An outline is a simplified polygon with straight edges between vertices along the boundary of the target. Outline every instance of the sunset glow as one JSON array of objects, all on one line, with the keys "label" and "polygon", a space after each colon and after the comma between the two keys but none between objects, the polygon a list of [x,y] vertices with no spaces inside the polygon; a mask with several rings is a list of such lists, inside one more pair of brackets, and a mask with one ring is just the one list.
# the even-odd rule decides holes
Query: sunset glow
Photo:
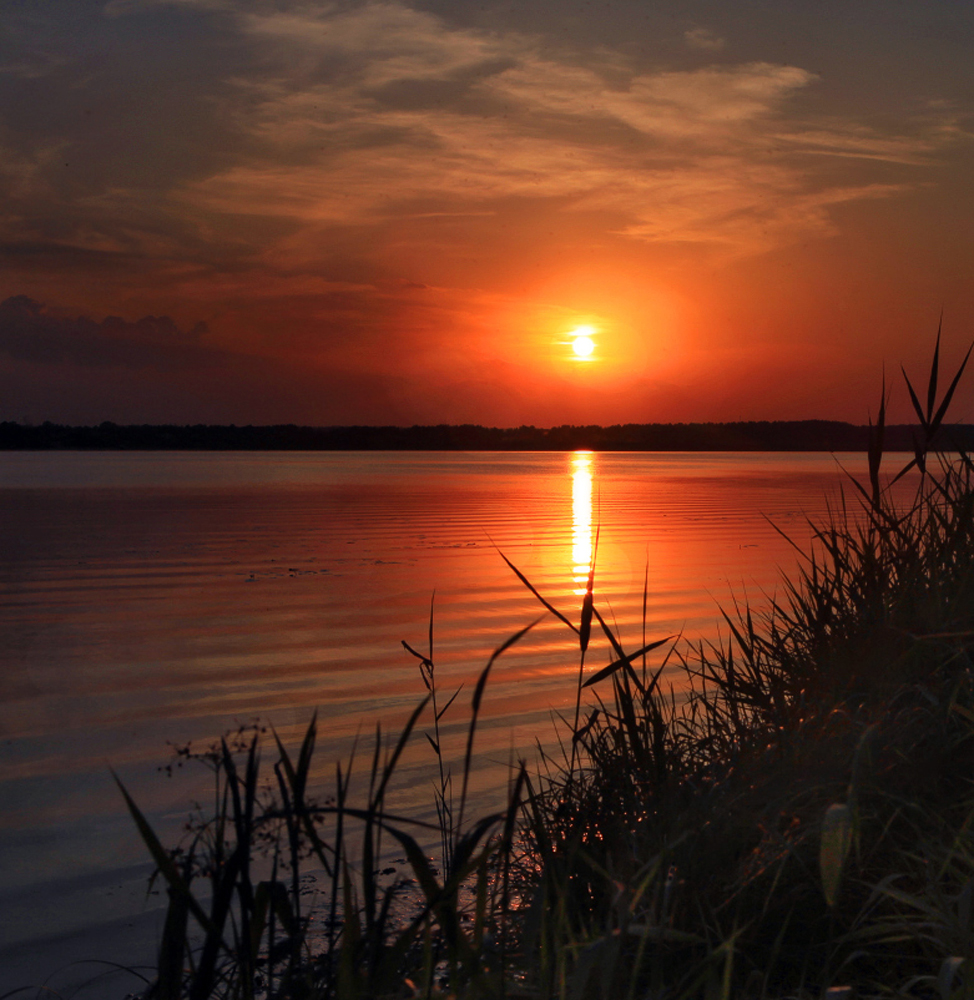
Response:
[{"label": "sunset glow", "polygon": [[[823,418],[861,421],[883,363],[922,367],[943,309],[945,364],[960,354],[974,324],[972,84],[974,5],[918,3],[893,17],[852,5],[825,19],[817,4],[689,7],[622,0],[604,9],[569,0],[556,19],[532,4],[420,4],[405,0],[256,5],[120,0],[83,6],[54,0],[9,11],[0,158],[0,420],[73,422],[537,425]],[[896,393],[888,417],[907,420],[910,400]],[[961,387],[957,414],[969,417],[974,391]]]}]

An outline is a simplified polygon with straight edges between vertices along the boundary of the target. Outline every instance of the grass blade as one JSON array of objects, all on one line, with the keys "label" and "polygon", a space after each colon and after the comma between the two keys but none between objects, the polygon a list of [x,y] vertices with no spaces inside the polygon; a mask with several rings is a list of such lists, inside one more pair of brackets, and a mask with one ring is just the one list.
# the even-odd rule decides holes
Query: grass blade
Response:
[{"label": "grass blade", "polygon": [[672,635],[649,644],[631,654],[612,662],[585,681],[582,687],[588,687],[600,682],[620,669],[632,663],[636,659],[672,640]]},{"label": "grass blade", "polygon": [[508,559],[495,543],[491,542],[501,557],[519,579],[549,612],[553,614],[573,631],[578,633],[579,629],[571,621],[544,598],[517,567]]}]

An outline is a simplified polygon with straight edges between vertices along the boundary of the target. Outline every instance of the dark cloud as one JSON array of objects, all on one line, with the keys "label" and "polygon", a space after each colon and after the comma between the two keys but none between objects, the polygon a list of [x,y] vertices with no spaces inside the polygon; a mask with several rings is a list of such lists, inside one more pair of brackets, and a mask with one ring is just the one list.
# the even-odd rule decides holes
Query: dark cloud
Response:
[{"label": "dark cloud", "polygon": [[207,332],[206,324],[200,323],[187,332],[181,331],[169,317],[146,316],[133,323],[112,315],[99,322],[83,316],[69,318],[52,314],[40,303],[20,294],[0,302],[0,352],[11,359],[46,364],[69,364],[83,367],[170,370],[197,366],[207,361],[212,365],[219,353],[200,345],[199,341]]},{"label": "dark cloud", "polygon": [[60,268],[73,266],[88,267],[106,266],[117,267],[125,263],[130,258],[118,251],[97,250],[57,243],[29,240],[12,242],[0,242],[0,259],[5,259],[11,263],[15,261],[44,262]]},{"label": "dark cloud", "polygon": [[169,316],[146,316],[132,322],[114,315],[98,321],[88,317],[65,315],[27,296],[18,294],[0,303],[0,418],[87,424],[107,419],[125,423],[299,423],[308,424],[367,423],[374,412],[385,422],[410,422],[409,395],[396,386],[397,380],[344,367],[250,353],[205,344],[209,332],[204,322],[183,330]]}]

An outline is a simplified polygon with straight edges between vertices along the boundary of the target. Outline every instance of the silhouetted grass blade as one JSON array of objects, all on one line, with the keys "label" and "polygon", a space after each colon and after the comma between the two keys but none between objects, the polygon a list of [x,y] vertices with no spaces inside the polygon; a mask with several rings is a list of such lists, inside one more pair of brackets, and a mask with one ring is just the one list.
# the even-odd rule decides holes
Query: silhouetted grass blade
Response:
[{"label": "silhouetted grass blade", "polygon": [[530,591],[548,611],[554,615],[576,633],[580,630],[564,615],[560,612],[543,597],[524,575],[504,554],[496,545],[494,545],[501,557],[518,578]]},{"label": "silhouetted grass blade", "polygon": [[674,636],[669,636],[665,638],[646,645],[633,653],[614,661],[597,672],[585,681],[583,687],[588,687],[600,682],[613,674],[618,670],[630,664],[636,659],[672,640]]}]

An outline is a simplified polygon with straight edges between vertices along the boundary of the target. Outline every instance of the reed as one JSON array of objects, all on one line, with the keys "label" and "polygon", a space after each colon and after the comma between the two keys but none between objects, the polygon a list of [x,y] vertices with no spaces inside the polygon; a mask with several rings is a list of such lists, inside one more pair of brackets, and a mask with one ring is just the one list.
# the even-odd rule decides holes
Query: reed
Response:
[{"label": "reed", "polygon": [[[906,379],[918,420],[915,454],[905,468],[883,473],[886,387],[873,425],[867,479],[850,483],[800,554],[800,569],[766,603],[725,608],[726,640],[710,645],[642,634],[634,650],[605,622],[591,572],[578,623],[542,596],[508,559],[511,569],[578,641],[575,713],[562,721],[561,751],[515,768],[505,810],[477,817],[469,797],[469,777],[481,703],[496,659],[527,635],[535,621],[498,646],[476,680],[462,752],[448,755],[441,721],[462,693],[437,690],[431,610],[427,652],[403,644],[418,661],[426,695],[395,740],[377,730],[362,783],[353,759],[336,767],[332,793],[317,799],[309,783],[317,732],[314,718],[295,754],[272,732],[272,785],[261,782],[263,732],[240,733],[204,754],[215,775],[215,804],[178,850],[165,850],[125,789],[121,791],[170,895],[151,998],[539,998],[763,998],[849,996],[973,997],[974,993],[974,662],[974,462],[965,454],[936,458],[944,420],[967,358],[939,396],[939,331],[924,402]],[[403,750],[428,712],[436,771],[434,827],[391,813],[386,802]],[[329,890],[316,913],[302,903],[301,872],[310,859],[327,873]],[[389,843],[406,858],[410,877],[380,871]],[[910,498],[897,503],[892,488],[910,473],[917,479]],[[440,864],[435,866],[420,846],[430,836],[439,840]],[[595,655],[609,664],[592,671],[585,666]]]}]

